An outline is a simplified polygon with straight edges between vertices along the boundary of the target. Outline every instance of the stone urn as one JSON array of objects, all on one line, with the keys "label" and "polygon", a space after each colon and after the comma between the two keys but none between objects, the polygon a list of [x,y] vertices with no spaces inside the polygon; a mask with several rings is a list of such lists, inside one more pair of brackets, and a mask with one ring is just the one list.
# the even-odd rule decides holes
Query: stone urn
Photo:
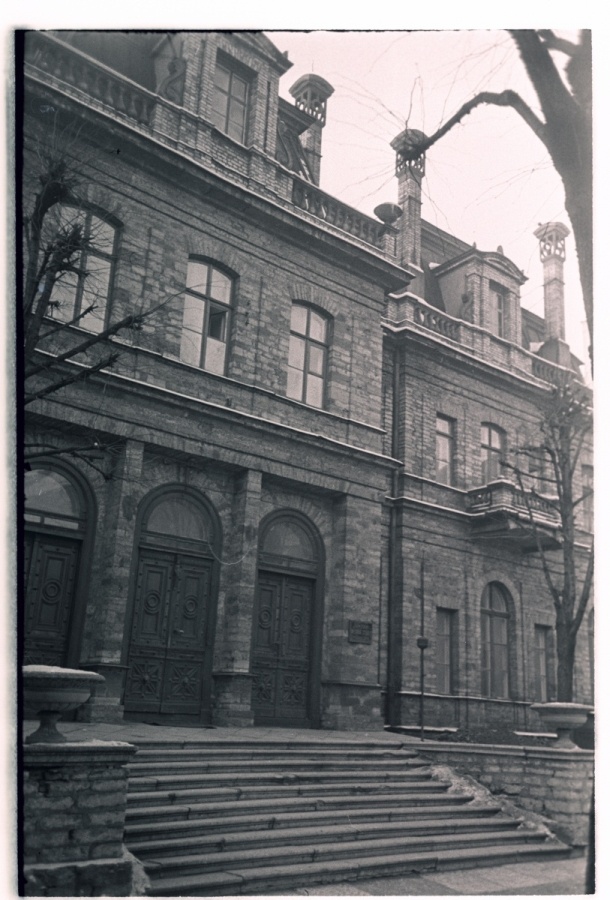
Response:
[{"label": "stone urn", "polygon": [[35,711],[41,723],[38,729],[25,739],[25,743],[57,743],[66,741],[66,737],[60,733],[56,726],[57,720],[65,713],[76,709],[88,700],[94,684],[103,682],[104,678],[100,674],[88,671],[41,665],[27,665],[22,667],[24,706]]},{"label": "stone urn", "polygon": [[531,709],[538,713],[544,725],[557,732],[558,738],[555,748],[575,750],[579,748],[573,741],[571,737],[573,731],[586,723],[591,707],[583,704],[557,701],[555,702],[532,704]]}]

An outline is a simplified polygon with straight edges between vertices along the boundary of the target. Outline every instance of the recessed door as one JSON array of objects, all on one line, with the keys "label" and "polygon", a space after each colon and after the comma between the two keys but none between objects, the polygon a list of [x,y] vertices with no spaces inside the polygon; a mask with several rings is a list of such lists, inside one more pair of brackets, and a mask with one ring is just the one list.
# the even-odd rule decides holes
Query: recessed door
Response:
[{"label": "recessed door", "polygon": [[285,575],[260,574],[255,609],[252,669],[253,680],[252,701],[256,724],[293,725],[307,727],[310,723],[310,707],[312,664],[311,659],[311,640],[314,587],[313,580]]},{"label": "recessed door", "polygon": [[40,534],[26,533],[25,552],[26,576],[24,635],[24,664],[65,666],[67,661],[80,545],[80,541]]},{"label": "recessed door", "polygon": [[175,553],[141,549],[138,565],[135,605],[128,660],[125,700],[125,712],[210,720],[211,641],[210,626],[211,561]]}]

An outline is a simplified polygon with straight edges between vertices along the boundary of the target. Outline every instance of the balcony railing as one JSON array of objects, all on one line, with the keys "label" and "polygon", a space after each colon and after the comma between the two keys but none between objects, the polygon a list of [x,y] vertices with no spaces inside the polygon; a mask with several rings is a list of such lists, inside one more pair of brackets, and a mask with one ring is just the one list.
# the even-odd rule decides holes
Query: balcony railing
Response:
[{"label": "balcony railing", "polygon": [[295,178],[293,182],[292,199],[295,206],[357,238],[380,249],[383,249],[383,237],[387,229],[384,224],[363,214],[330,196],[312,185]]},{"label": "balcony railing", "polygon": [[452,340],[460,342],[460,322],[427,305],[416,302],[414,305],[413,315],[415,323]]},{"label": "balcony railing", "polygon": [[[473,514],[473,537],[498,541],[509,541],[527,552],[536,550],[540,541],[545,548],[555,549],[559,546],[558,535],[560,520],[558,512],[549,500],[523,491],[517,486],[507,481],[498,481],[468,492],[466,502],[467,510]],[[538,541],[533,533],[535,529],[538,534]]]},{"label": "balcony railing", "polygon": [[116,111],[141,124],[150,125],[151,115],[158,98],[152,93],[71,47],[51,36],[41,33],[32,32],[27,35],[26,48],[26,62],[56,79],[75,88]]}]

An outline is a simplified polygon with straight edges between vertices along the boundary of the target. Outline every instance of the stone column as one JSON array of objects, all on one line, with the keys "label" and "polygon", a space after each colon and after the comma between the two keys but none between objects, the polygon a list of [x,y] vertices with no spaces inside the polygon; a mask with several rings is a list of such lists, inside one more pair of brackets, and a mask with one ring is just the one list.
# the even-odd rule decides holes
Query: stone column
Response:
[{"label": "stone column", "polygon": [[223,550],[228,586],[223,610],[219,612],[214,659],[214,720],[217,725],[252,725],[250,659],[253,612],[257,573],[258,531],[262,481],[261,471],[248,470],[237,477],[232,512],[233,529],[225,542]]},{"label": "stone column", "polygon": [[125,669],[121,660],[125,629],[130,627],[127,617],[131,568],[135,544],[136,509],[140,495],[139,483],[142,476],[144,445],[140,442],[127,440],[122,455],[112,479],[108,483],[107,501],[103,516],[98,525],[98,538],[96,542],[96,555],[97,577],[93,580],[90,618],[85,626],[89,635],[87,659],[81,659],[80,666],[101,673],[106,681],[103,687],[93,692],[90,700],[79,710],[78,717],[85,721],[115,721],[123,719],[121,702]]}]

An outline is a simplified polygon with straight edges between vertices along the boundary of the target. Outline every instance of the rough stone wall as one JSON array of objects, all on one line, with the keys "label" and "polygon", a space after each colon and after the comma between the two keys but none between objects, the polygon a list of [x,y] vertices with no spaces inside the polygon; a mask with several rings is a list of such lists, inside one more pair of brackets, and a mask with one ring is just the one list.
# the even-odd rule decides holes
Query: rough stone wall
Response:
[{"label": "rough stone wall", "polygon": [[426,742],[422,747],[422,755],[472,777],[499,797],[507,799],[523,809],[547,817],[557,836],[575,846],[580,847],[587,845],[590,806],[593,786],[593,753],[588,751],[477,745],[455,745],[451,747]]},{"label": "rough stone wall", "polygon": [[26,894],[53,896],[127,896],[131,894],[132,862],[124,853],[123,838],[126,805],[127,775],[125,764],[135,749],[130,744],[99,742],[64,744],[59,747],[42,744],[25,746],[23,772],[23,809],[24,813],[23,856],[25,867]]}]

